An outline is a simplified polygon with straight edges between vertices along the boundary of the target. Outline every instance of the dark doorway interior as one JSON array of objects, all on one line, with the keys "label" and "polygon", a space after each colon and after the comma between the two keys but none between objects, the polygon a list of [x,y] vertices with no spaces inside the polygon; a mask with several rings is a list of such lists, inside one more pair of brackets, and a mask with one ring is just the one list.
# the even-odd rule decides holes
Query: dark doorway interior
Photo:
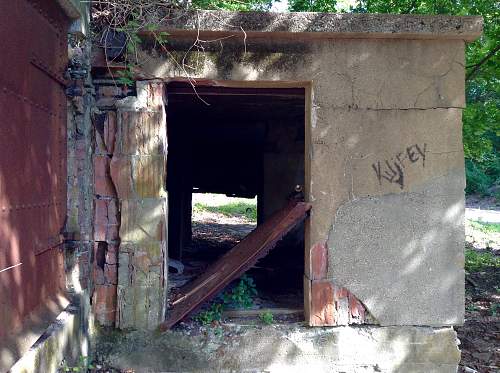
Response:
[{"label": "dark doorway interior", "polygon": [[[175,82],[167,86],[168,159],[167,172],[167,187],[169,195],[169,209],[168,250],[170,258],[178,260],[185,266],[184,275],[176,278],[172,273],[169,287],[179,286],[204,269],[242,239],[246,233],[253,228],[250,222],[231,223],[215,221],[212,226],[195,221],[198,204],[193,204],[193,192],[197,201],[200,194],[210,193],[249,199],[249,204],[257,199],[257,224],[261,224],[275,212],[285,206],[290,198],[297,198],[304,183],[305,122],[304,89],[197,87],[195,92],[189,84]],[[247,273],[255,280],[262,305],[268,307],[303,307],[302,286],[304,267],[304,226],[302,225],[289,234],[263,259]]]}]

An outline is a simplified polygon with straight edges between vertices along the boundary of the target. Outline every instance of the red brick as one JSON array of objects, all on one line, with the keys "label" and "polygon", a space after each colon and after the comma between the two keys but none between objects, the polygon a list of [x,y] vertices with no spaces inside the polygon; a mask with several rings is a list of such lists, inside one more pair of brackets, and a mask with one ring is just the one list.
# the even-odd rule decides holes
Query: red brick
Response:
[{"label": "red brick", "polygon": [[109,244],[108,247],[108,249],[106,253],[106,264],[110,264],[112,265],[117,264],[118,260],[117,257],[118,255],[117,248],[115,245]]},{"label": "red brick", "polygon": [[108,112],[106,119],[104,123],[104,143],[109,154],[113,154],[117,128],[117,121],[115,112]]},{"label": "red brick", "polygon": [[116,285],[117,283],[117,278],[118,274],[117,269],[117,265],[115,265],[105,264],[104,271],[104,276],[106,284],[112,284]]},{"label": "red brick", "polygon": [[310,256],[311,270],[310,268],[311,275],[311,279],[315,280],[324,279],[327,277],[328,267],[328,249],[325,243],[317,243],[311,248],[310,252]]},{"label": "red brick", "polygon": [[94,155],[94,174],[95,194],[100,196],[107,197],[115,197],[116,195],[115,189],[111,178],[110,171],[110,158],[106,156]]},{"label": "red brick", "polygon": [[131,170],[131,166],[130,161],[128,157],[121,157],[113,156],[110,163],[110,174],[116,190],[117,194],[120,199],[126,199],[132,196],[133,192],[132,189]]},{"label": "red brick", "polygon": [[327,280],[312,280],[311,287],[311,300],[310,319],[309,321],[311,326],[331,326],[335,325],[335,312],[334,291],[332,283]]},{"label": "red brick", "polygon": [[107,229],[108,222],[107,215],[107,201],[98,199],[95,199],[94,222],[94,241],[106,241]]},{"label": "red brick", "polygon": [[116,285],[96,285],[93,296],[93,306],[94,314],[97,320],[103,325],[113,325],[115,320],[116,309],[117,299],[117,289]]}]

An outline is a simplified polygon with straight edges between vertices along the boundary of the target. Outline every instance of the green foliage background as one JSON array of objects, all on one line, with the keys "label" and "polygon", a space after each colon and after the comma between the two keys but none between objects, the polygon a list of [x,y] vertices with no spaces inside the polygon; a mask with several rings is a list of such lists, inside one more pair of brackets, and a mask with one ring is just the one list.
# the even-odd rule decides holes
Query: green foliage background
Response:
[{"label": "green foliage background", "polygon": [[[417,14],[481,15],[484,19],[484,32],[480,39],[467,45],[466,54],[466,92],[467,106],[463,113],[463,130],[464,150],[466,159],[467,193],[490,194],[492,186],[500,185],[500,28],[500,2],[495,0],[360,0],[348,12],[369,13]],[[273,2],[269,0],[193,0],[193,5],[200,8],[239,10],[268,10]],[[342,11],[335,0],[288,0],[289,11],[304,11],[335,12]]]}]

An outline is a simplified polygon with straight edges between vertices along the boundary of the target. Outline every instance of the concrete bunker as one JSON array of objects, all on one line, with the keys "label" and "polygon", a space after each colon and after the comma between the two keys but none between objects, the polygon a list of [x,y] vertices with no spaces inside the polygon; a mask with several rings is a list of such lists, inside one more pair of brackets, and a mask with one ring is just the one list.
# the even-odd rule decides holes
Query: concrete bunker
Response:
[{"label": "concrete bunker", "polygon": [[[192,223],[193,195],[208,193],[257,200],[257,225],[261,225],[273,214],[284,207],[292,199],[304,200],[305,168],[305,89],[300,87],[292,88],[279,88],[279,82],[274,88],[236,87],[237,83],[224,86],[197,85],[194,89],[188,82],[171,82],[166,85],[167,93],[167,136],[169,143],[167,162],[167,188],[169,204],[168,231],[168,249],[170,261],[177,260],[191,269],[191,273],[199,273],[229,250],[256,226],[248,224],[230,226],[215,222],[203,225]],[[305,249],[303,222],[281,240],[274,249],[247,273],[255,280],[260,300],[266,304],[266,308],[303,310],[303,282]],[[169,276],[169,288],[174,289],[177,284],[175,270]],[[187,279],[185,274],[180,277],[181,284]]]},{"label": "concrete bunker", "polygon": [[[275,364],[290,365],[288,351],[296,351],[295,337],[319,335],[313,355],[304,347],[300,367],[319,362],[326,371],[336,364],[355,369],[361,365],[378,369],[385,363],[388,371],[445,371],[455,369],[458,359],[453,327],[463,322],[463,236],[464,178],[460,112],[464,106],[464,44],[480,35],[480,19],[473,17],[390,16],[371,14],[273,14],[217,12],[186,12],[165,20],[158,30],[169,32],[168,52],[157,49],[145,30],[141,35],[145,40],[137,54],[143,63],[133,71],[133,86],[116,86],[117,71],[124,68],[105,61],[105,53],[95,50],[92,69],[99,123],[95,120],[94,181],[95,185],[93,235],[94,251],[107,244],[105,263],[93,263],[94,278],[105,280],[91,288],[93,312],[100,323],[123,329],[155,329],[166,320],[169,282],[168,260],[185,258],[192,232],[190,215],[193,191],[258,197],[258,224],[265,224],[267,212],[293,192],[296,185],[303,185],[304,200],[313,207],[303,235],[303,284],[305,325],[299,325],[289,338],[277,331],[277,339],[292,343],[266,359],[260,350],[245,349],[248,359],[238,367],[266,369]],[[304,164],[279,176],[287,167],[284,150],[294,145]],[[267,127],[261,123],[281,114],[303,138],[280,126],[277,120]],[[366,359],[350,346],[366,345],[376,352]],[[268,347],[266,331],[246,334],[252,342],[257,337]],[[305,326],[335,326],[361,323],[358,328],[326,328],[311,330]],[[239,353],[235,348],[221,364],[227,369]],[[78,203],[72,194],[69,205],[72,216],[77,215]],[[245,101],[262,107],[258,114],[244,105]],[[414,337],[422,331],[426,351]],[[279,150],[266,155],[266,144]],[[163,335],[176,341],[175,330]],[[302,120],[292,119],[293,106]],[[335,357],[331,352],[340,346],[342,353]],[[280,179],[276,182],[266,182],[268,175]],[[365,338],[372,333],[379,335],[375,340]],[[199,98],[214,102],[207,107]],[[387,348],[391,356],[379,356]],[[196,351],[189,344],[185,351]]]}]

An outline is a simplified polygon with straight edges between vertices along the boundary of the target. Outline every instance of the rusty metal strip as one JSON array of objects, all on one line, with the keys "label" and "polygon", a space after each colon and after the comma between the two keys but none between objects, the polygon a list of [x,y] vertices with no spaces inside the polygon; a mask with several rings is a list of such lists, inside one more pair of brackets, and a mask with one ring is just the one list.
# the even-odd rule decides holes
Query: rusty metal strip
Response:
[{"label": "rusty metal strip", "polygon": [[161,330],[167,330],[194,310],[203,303],[211,299],[233,280],[237,278],[254,265],[257,261],[263,257],[294,227],[306,217],[312,205],[302,202],[291,202],[286,207],[279,211],[264,223],[259,226],[239,243],[212,265],[206,272],[191,283],[181,288],[177,299],[173,301],[167,320],[160,325]]},{"label": "rusty metal strip", "polygon": [[58,83],[65,88],[69,85],[68,84],[67,82],[63,77],[58,75],[57,72],[56,72],[51,69],[39,58],[34,54],[33,53],[31,58],[30,63],[56,82]]}]

